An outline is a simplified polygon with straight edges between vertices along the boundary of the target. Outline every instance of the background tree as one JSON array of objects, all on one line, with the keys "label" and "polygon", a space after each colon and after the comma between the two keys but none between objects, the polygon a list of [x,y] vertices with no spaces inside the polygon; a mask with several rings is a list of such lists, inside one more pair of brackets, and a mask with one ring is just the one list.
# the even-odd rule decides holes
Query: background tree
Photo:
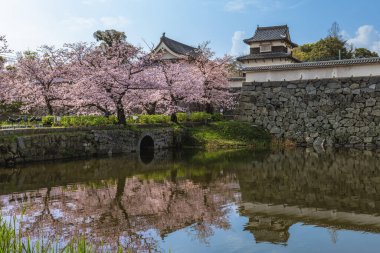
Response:
[{"label": "background tree", "polygon": [[97,42],[101,42],[110,47],[111,46],[115,43],[120,43],[125,42],[127,37],[126,36],[124,32],[122,32],[114,30],[107,30],[103,31],[97,30],[93,35]]},{"label": "background tree", "polygon": [[13,70],[9,72],[11,89],[13,90],[14,98],[15,99],[22,102],[24,111],[35,110],[41,110],[50,115],[54,114],[54,106],[62,107],[62,103],[68,95],[67,89],[68,79],[70,75],[67,66],[69,60],[66,56],[65,50],[47,46],[42,46],[35,52],[28,51],[19,56]]},{"label": "background tree", "polygon": [[352,58],[353,54],[352,55],[352,50],[346,42],[336,37],[329,36],[323,39],[322,39],[315,43],[311,43],[303,45],[293,51],[293,56],[302,61],[311,61],[332,60],[338,60],[340,55],[340,59],[348,59]]},{"label": "background tree", "polygon": [[7,41],[5,36],[1,35],[0,34],[0,70],[2,69],[6,60],[7,59],[3,56],[1,54],[8,53],[10,52]]},{"label": "background tree", "polygon": [[336,22],[334,22],[328,31],[328,37],[336,38],[340,40],[343,40],[342,35],[341,36],[342,32],[340,28],[340,25]]},{"label": "background tree", "polygon": [[339,24],[336,22],[334,22],[331,27],[328,31],[328,36],[314,43],[305,44],[294,50],[293,53],[294,57],[302,61],[312,61],[335,60],[342,59],[361,58],[378,57],[377,53],[364,48],[358,48],[354,49],[353,45],[348,44],[346,40],[343,39],[341,30]]},{"label": "background tree", "polygon": [[365,48],[356,48],[353,53],[355,59],[356,58],[364,58],[379,57],[378,53],[371,51]]},{"label": "background tree", "polygon": [[0,53],[6,53],[10,52],[6,38],[4,35],[0,35]]}]

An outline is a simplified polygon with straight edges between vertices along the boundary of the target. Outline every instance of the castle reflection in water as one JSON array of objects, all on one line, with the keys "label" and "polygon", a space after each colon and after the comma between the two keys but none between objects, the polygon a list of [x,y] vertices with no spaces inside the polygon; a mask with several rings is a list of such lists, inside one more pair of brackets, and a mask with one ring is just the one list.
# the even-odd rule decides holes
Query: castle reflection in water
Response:
[{"label": "castle reflection in water", "polygon": [[244,229],[252,234],[256,243],[263,242],[286,245],[292,235],[288,228],[297,223],[308,224],[328,228],[332,231],[345,230],[380,233],[380,154],[368,151],[336,151],[319,154],[304,149],[278,152],[259,152],[249,151],[189,152],[173,153],[169,151],[157,153],[148,161],[137,156],[106,158],[83,161],[38,164],[12,169],[0,169],[0,207],[4,216],[24,213],[23,228],[31,237],[58,238],[61,243],[75,235],[87,235],[94,242],[105,242],[112,246],[116,241],[131,249],[147,250],[156,248],[159,240],[174,232],[191,226],[195,239],[203,241],[214,234],[216,229],[227,230],[231,229],[231,222],[228,215],[234,205],[238,209],[238,214],[248,218]]}]

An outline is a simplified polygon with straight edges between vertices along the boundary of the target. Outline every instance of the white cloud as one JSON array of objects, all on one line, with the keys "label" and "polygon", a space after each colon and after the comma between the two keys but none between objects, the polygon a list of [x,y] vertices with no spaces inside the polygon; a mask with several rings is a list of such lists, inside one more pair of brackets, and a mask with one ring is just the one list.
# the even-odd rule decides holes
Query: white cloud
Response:
[{"label": "white cloud", "polygon": [[[373,51],[380,53],[380,31],[376,30],[374,26],[370,25],[364,25],[360,27],[357,29],[355,36],[347,40],[347,42],[357,48],[362,47],[367,48]],[[345,37],[348,37],[347,33],[345,33]]]},{"label": "white cloud", "polygon": [[293,9],[298,7],[302,4],[303,4],[310,0],[288,0],[284,1],[276,0],[228,0],[224,7],[226,11],[233,12],[240,12],[245,10],[249,8],[254,8],[260,11],[268,11],[282,9]]},{"label": "white cloud", "polygon": [[232,46],[230,51],[230,55],[234,56],[238,56],[244,54],[249,50],[247,46],[244,44],[243,40],[245,36],[245,32],[241,31],[235,31],[232,37]]},{"label": "white cloud", "polygon": [[126,17],[122,16],[117,16],[115,17],[109,16],[107,17],[102,17],[98,19],[90,17],[91,18],[81,17],[70,17],[66,19],[61,22],[68,30],[75,31],[93,30],[97,27],[108,28],[122,28],[129,24],[130,22]]},{"label": "white cloud", "polygon": [[97,20],[93,18],[77,17],[71,17],[62,21],[62,24],[70,30],[74,31],[78,31],[91,29],[97,24]]},{"label": "white cloud", "polygon": [[122,27],[130,24],[130,22],[127,18],[122,16],[117,16],[119,17],[102,17],[100,18],[100,22],[106,27]]},{"label": "white cloud", "polygon": [[225,10],[233,12],[236,11],[240,11],[244,10],[249,3],[248,2],[250,1],[238,0],[230,0],[232,1],[228,1],[225,6]]}]

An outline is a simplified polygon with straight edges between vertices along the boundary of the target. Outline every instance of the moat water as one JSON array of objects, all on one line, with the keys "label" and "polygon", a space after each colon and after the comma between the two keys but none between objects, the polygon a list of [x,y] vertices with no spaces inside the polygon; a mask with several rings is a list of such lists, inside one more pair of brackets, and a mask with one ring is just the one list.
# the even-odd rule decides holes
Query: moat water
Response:
[{"label": "moat water", "polygon": [[380,252],[380,153],[367,151],[332,151],[320,154],[310,150],[301,149],[286,151],[229,151],[205,152],[199,151],[161,152],[142,157],[136,155],[86,160],[48,163],[0,169],[0,208],[3,216],[8,219],[15,216],[22,221],[20,226],[24,233],[34,239],[51,239],[63,246],[73,237],[86,236],[88,241],[106,249],[113,249],[120,246],[132,252],[332,252]]}]

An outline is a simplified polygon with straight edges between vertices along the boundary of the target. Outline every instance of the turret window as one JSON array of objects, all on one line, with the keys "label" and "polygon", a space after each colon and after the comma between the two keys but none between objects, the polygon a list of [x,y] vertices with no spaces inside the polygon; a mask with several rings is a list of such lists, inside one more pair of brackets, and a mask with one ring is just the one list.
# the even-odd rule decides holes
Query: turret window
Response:
[{"label": "turret window", "polygon": [[263,44],[261,45],[260,46],[260,51],[261,53],[266,52],[270,52],[272,51],[272,47],[271,44]]}]

